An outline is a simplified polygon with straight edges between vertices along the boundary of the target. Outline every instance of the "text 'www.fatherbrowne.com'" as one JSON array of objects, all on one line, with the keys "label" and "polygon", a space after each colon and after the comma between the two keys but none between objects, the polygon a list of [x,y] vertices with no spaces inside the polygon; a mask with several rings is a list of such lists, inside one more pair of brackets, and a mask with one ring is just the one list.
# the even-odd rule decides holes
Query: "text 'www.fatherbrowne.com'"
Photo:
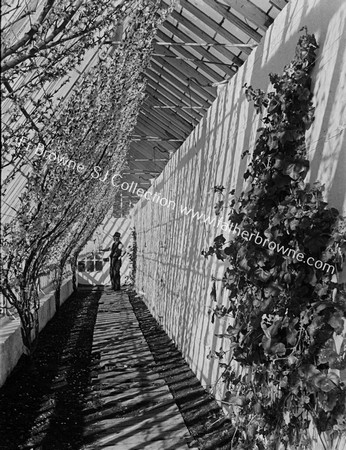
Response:
[{"label": "text 'www.fatherbrowne.com'", "polygon": [[334,266],[319,260],[316,260],[312,257],[307,257],[302,253],[290,248],[286,248],[286,247],[259,235],[259,233],[255,234],[244,230],[242,231],[237,224],[224,222],[220,219],[207,217],[204,213],[196,212],[192,209],[188,209],[187,207],[181,207],[181,213],[187,216],[191,215],[192,218],[201,221],[210,225],[215,225],[223,231],[227,231],[242,237],[245,240],[249,242],[252,240],[255,244],[260,245],[278,253],[296,260],[299,262],[306,262],[309,266],[313,266],[317,269],[321,269],[334,275],[335,270]]},{"label": "text 'www.fatherbrowne.com'", "polygon": [[[311,257],[307,257],[302,253],[291,248],[287,248],[275,242],[256,234],[240,229],[237,224],[225,222],[215,217],[211,218],[203,213],[189,209],[185,206],[181,206],[180,212],[185,215],[209,225],[215,225],[223,231],[236,234],[248,242],[252,240],[255,244],[260,245],[278,253],[296,260],[299,262],[304,262],[317,269],[321,269],[334,274],[335,270],[334,266]],[[90,177],[95,178],[104,183],[110,181],[114,187],[119,187],[124,190],[164,207],[175,210],[177,204],[173,201],[161,196],[158,192],[153,193],[142,188],[138,188],[138,184],[133,182],[129,183],[125,182],[120,183],[121,175],[117,173],[109,177],[109,169],[105,174],[101,173],[101,167],[94,166]],[[45,156],[48,161],[54,162],[67,168],[74,170],[79,173],[85,171],[86,167],[80,162],[74,161],[63,155],[60,155],[53,152],[45,152],[43,144],[39,144],[35,151],[35,156]]]}]

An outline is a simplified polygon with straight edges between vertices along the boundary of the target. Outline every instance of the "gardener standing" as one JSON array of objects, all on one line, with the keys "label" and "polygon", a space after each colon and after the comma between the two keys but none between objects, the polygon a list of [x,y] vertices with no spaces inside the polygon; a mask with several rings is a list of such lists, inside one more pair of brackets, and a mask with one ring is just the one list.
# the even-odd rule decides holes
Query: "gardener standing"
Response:
[{"label": "gardener standing", "polygon": [[[120,236],[121,236],[119,232],[115,232],[113,236],[114,241],[111,248],[110,259],[110,277],[111,281],[112,289],[116,291],[120,290],[120,271],[122,260],[121,258],[125,255],[124,245],[120,242]],[[108,248],[103,250],[106,251],[110,249]]]}]

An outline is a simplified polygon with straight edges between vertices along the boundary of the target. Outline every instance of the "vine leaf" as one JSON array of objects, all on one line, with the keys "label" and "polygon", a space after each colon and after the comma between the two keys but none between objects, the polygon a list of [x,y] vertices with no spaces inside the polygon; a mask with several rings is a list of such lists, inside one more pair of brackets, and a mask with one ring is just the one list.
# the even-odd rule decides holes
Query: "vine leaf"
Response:
[{"label": "vine leaf", "polygon": [[217,301],[216,294],[216,285],[215,280],[212,285],[212,288],[210,294],[211,300],[215,302]]}]

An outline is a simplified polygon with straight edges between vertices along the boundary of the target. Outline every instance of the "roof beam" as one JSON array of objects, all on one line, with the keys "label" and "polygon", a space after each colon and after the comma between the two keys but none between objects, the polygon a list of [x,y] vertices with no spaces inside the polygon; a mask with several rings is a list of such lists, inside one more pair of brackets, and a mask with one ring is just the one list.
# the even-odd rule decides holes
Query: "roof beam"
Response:
[{"label": "roof beam", "polygon": [[138,118],[137,122],[133,136],[138,133],[138,129],[140,132],[138,137],[133,137],[141,142],[141,136],[143,139],[143,141],[152,142],[160,142],[164,141],[173,142],[183,141],[186,139],[183,137],[176,136],[169,132],[166,128],[162,128],[157,124],[147,119],[142,116]]},{"label": "roof beam", "polygon": [[178,121],[175,117],[168,118],[165,113],[165,110],[160,109],[155,109],[147,105],[143,104],[141,108],[141,112],[144,116],[149,118],[153,117],[157,121],[167,127],[171,127],[174,131],[176,133],[185,138],[191,131],[191,126],[187,126],[186,123],[182,123]]},{"label": "roof beam", "polygon": [[266,31],[268,27],[272,24],[273,20],[272,18],[268,16],[265,12],[258,7],[249,0],[224,0],[229,6],[249,20],[263,30]]},{"label": "roof beam", "polygon": [[[244,43],[224,28],[221,25],[211,18],[200,9],[197,7],[201,5],[200,1],[194,0],[179,0],[180,5],[188,11],[203,23],[210,27],[213,31],[221,36],[231,43],[238,44],[244,44]],[[240,51],[244,52],[246,54],[250,54],[252,50],[247,47],[241,47]]]},{"label": "roof beam", "polygon": [[273,5],[280,10],[282,10],[287,4],[285,0],[269,0],[272,5]]},{"label": "roof beam", "polygon": [[[171,136],[167,135],[166,131],[163,129],[157,126],[152,123],[149,123],[142,118],[138,117],[134,133],[135,134],[143,135],[143,137],[150,136],[155,136],[160,139],[165,140],[165,141],[169,139],[179,139],[172,135]],[[157,141],[153,141],[147,140],[149,142],[155,142]],[[145,140],[147,139],[142,139]]]},{"label": "roof beam", "polygon": [[[155,164],[147,158],[139,158],[145,160],[143,161],[136,161],[137,165],[146,167],[144,169],[140,167],[138,168],[132,167],[124,172],[127,178],[128,177],[135,175],[142,171],[145,172],[155,173],[155,171],[158,175],[163,169],[165,165],[168,161],[168,156],[165,160],[161,165]],[[153,167],[151,169],[151,166],[155,166]]]},{"label": "roof beam", "polygon": [[[173,103],[177,101],[177,99],[171,93],[161,86],[160,90],[157,85],[153,86],[155,87],[147,86],[147,91],[150,96],[147,101],[149,105],[155,105],[159,106],[166,105],[168,101]],[[173,113],[184,119],[193,127],[199,122],[202,117],[202,115],[195,110],[183,110],[179,109]]]},{"label": "roof beam", "polygon": [[[152,89],[150,101],[154,104],[160,106],[167,103],[167,101],[173,101],[174,97],[164,88],[155,90],[151,88]],[[202,115],[197,114],[196,111],[187,112],[184,110],[177,110],[176,114],[186,119],[186,121],[190,123],[192,127],[196,126],[202,118]]]},{"label": "roof beam", "polygon": [[[194,42],[185,42],[187,43],[173,42],[175,43],[158,41],[155,43],[159,46],[186,47],[203,47],[210,48],[219,46],[228,47],[248,48],[250,49],[254,48],[258,45],[256,44],[250,44],[252,43],[246,44],[242,43],[236,44],[220,43],[214,44],[202,42],[198,43]],[[118,43],[121,44],[121,42]],[[116,41],[115,44],[117,43]]]},{"label": "roof beam", "polygon": [[207,105],[211,102],[202,97],[203,91],[201,94],[199,89],[195,89],[199,92],[198,93],[190,87],[179,80],[169,76],[168,74],[159,70],[160,68],[156,64],[152,62],[151,65],[153,69],[147,70],[147,73],[156,83],[161,84],[161,83],[179,99],[178,104],[185,102],[187,106],[191,106],[193,102],[192,106],[200,106]]},{"label": "roof beam", "polygon": [[160,160],[166,155],[168,159],[169,151],[175,150],[181,145],[173,142],[167,142],[151,143],[147,141],[141,141],[143,142],[135,141],[131,142],[131,148],[135,154],[131,152],[130,156],[131,158],[129,162],[135,164],[134,159],[153,159],[155,155],[160,155]]},{"label": "roof beam", "polygon": [[165,85],[168,89],[172,89],[177,97],[184,96],[188,102],[188,105],[191,106],[191,101],[198,104],[194,106],[202,106],[211,103],[215,100],[216,96],[212,96],[209,92],[204,91],[202,87],[195,82],[191,81],[191,82],[187,79],[178,78],[180,73],[178,70],[172,69],[175,73],[174,75],[167,71],[163,71],[161,67],[156,64],[153,60],[151,63],[152,70],[151,71],[152,76],[160,83],[163,81]]},{"label": "roof beam", "polygon": [[[159,83],[155,75],[157,74],[153,73],[153,75],[147,74],[153,77],[148,80],[150,87],[154,90],[161,92],[166,98],[162,103],[167,106],[167,100],[173,102],[173,104],[177,106],[185,103],[186,106],[194,106],[196,96],[192,95],[191,98],[181,92],[176,88],[164,79],[158,77]],[[185,112],[189,116],[196,117],[200,115],[200,111],[191,109]],[[208,108],[208,103],[204,102],[205,107]],[[201,102],[200,101],[199,106]]]},{"label": "roof beam", "polygon": [[153,103],[149,96],[143,104],[143,107],[148,111],[154,112],[154,115],[163,116],[165,120],[169,123],[173,122],[178,127],[185,133],[191,133],[191,122],[186,120],[184,117],[176,115],[177,113],[182,107],[182,105],[173,106],[173,108],[165,108],[166,105],[158,104],[154,101]]},{"label": "roof beam", "polygon": [[[181,130],[178,130],[176,126],[171,123],[165,123],[161,117],[161,120],[159,119],[150,112],[150,116],[145,116],[143,114],[140,118],[140,123],[150,126],[151,123],[154,122],[158,125],[157,126],[164,130],[170,130],[173,136],[172,139],[176,139],[184,141],[186,138],[188,134],[186,133],[181,132]],[[162,135],[162,130],[161,132],[159,135]]]},{"label": "roof beam", "polygon": [[[199,69],[206,73],[215,81],[221,81],[225,79],[218,72],[214,71],[211,66],[204,61],[199,60],[184,48],[178,47],[174,47],[174,50],[179,54],[183,56],[183,58],[192,59],[192,63],[196,65]],[[177,60],[180,56],[167,48],[160,45],[159,52],[165,54],[171,61]]]},{"label": "roof beam", "polygon": [[[260,42],[262,36],[248,24],[242,20],[237,16],[233,14],[223,5],[219,3],[214,0],[203,0],[203,2],[221,15],[228,21],[234,25],[239,29],[246,34],[251,38],[257,42]],[[279,1],[285,1],[281,0]]]},{"label": "roof beam", "polygon": [[[159,161],[164,164],[169,160],[169,152],[175,152],[177,148],[179,148],[181,144],[176,143],[172,142],[167,142],[151,143],[143,141],[135,141],[131,143],[131,152],[129,155],[129,165],[130,169],[157,170],[158,162],[155,160],[160,159],[160,160],[165,159],[166,162]],[[146,160],[147,159],[153,161],[136,161],[137,159],[141,160],[142,159]],[[165,150],[160,150],[163,148]]]},{"label": "roof beam", "polygon": [[137,123],[141,124],[151,130],[150,133],[146,133],[149,135],[153,135],[152,134],[159,136],[166,136],[168,140],[169,139],[176,139],[184,141],[186,139],[185,135],[180,133],[178,134],[172,127],[168,128],[165,124],[162,124],[162,122],[154,121],[147,117],[143,115],[139,115]]},{"label": "roof beam", "polygon": [[178,124],[175,118],[168,119],[160,109],[159,113],[157,108],[156,110],[150,107],[143,107],[143,116],[150,120],[154,120],[153,119],[163,127],[170,128],[175,135],[180,138],[185,139],[191,131],[191,126],[187,128],[186,126],[182,126]]},{"label": "roof beam", "polygon": [[[158,106],[160,106],[167,103],[167,101],[173,102],[176,101],[173,95],[165,88],[161,86],[155,90],[152,88],[151,97],[150,102]],[[174,113],[184,118],[187,122],[193,126],[196,126],[199,122],[203,115],[200,111],[192,110],[176,110]]]},{"label": "roof beam", "polygon": [[[183,25],[187,30],[193,34],[200,40],[211,43],[218,44],[220,43],[213,38],[189,20],[174,10],[171,14],[170,17],[174,19],[178,22],[178,26]],[[241,66],[244,61],[233,53],[225,48],[224,46],[217,46],[214,50],[226,57],[230,61],[234,62],[236,65]],[[191,36],[188,40],[194,40]],[[165,21],[162,26],[165,27]]]},{"label": "roof beam", "polygon": [[216,88],[212,86],[213,81],[207,78],[199,72],[184,61],[172,61],[173,65],[165,59],[157,56],[152,59],[157,63],[163,65],[163,70],[168,71],[172,74],[179,80],[190,80],[190,84],[194,86],[195,85],[200,88],[201,95],[212,101],[216,98]]},{"label": "roof beam", "polygon": [[[207,109],[211,103],[203,99],[197,94],[193,91],[188,92],[186,93],[181,91],[181,83],[177,83],[176,86],[162,77],[154,71],[148,70],[147,73],[148,78],[148,82],[152,89],[156,90],[156,87],[160,92],[160,86],[167,92],[172,95],[168,98],[173,102],[173,106],[185,105],[186,106],[203,106]],[[197,110],[190,109],[185,111],[188,115],[193,117],[200,116],[201,112]],[[167,106],[167,99],[162,103]]]},{"label": "roof beam", "polygon": [[137,166],[134,168],[144,168],[142,167],[136,167],[138,166],[137,162],[135,165],[134,159],[139,159],[152,158],[152,153],[153,147],[156,144],[143,141],[143,142],[136,141],[132,141],[131,143],[128,163],[132,165],[132,164]]},{"label": "roof beam", "polygon": [[[209,61],[215,62],[220,69],[227,74],[231,76],[235,74],[237,70],[228,66],[222,64],[223,61],[215,56],[203,47],[195,47],[193,50],[198,53]],[[187,42],[192,38],[179,29],[175,27],[167,20],[163,24],[158,31],[157,35],[163,39],[167,40],[167,34],[162,33],[161,30],[170,32],[173,36],[178,38],[185,42]],[[232,60],[227,59],[227,62],[230,62]],[[234,64],[233,62],[229,64]]]}]

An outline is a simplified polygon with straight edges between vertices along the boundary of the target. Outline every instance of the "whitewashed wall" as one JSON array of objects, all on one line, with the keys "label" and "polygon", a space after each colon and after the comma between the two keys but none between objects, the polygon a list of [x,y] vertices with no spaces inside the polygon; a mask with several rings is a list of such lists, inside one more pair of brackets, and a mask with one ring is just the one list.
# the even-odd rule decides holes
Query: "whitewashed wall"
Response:
[{"label": "whitewashed wall", "polygon": [[[346,216],[346,155],[345,151],[346,103],[346,35],[345,30],[346,0],[291,0],[269,29],[261,43],[230,83],[220,88],[217,98],[201,122],[173,157],[150,190],[176,203],[175,209],[164,207],[142,198],[133,211],[133,219],[138,238],[137,290],[143,293],[149,308],[175,342],[204,386],[211,386],[219,375],[217,361],[206,359],[209,349],[220,347],[220,339],[213,336],[225,327],[226,321],[222,319],[211,324],[208,310],[212,303],[209,296],[211,288],[211,275],[222,277],[225,266],[201,257],[201,250],[209,245],[219,230],[186,217],[181,212],[180,207],[184,205],[212,215],[215,198],[211,187],[222,183],[228,192],[235,187],[240,194],[246,161],[239,158],[244,150],[253,148],[258,126],[258,119],[251,104],[246,101],[242,87],[245,82],[257,88],[268,90],[270,72],[281,73],[285,64],[291,63],[302,26],[307,26],[310,33],[314,33],[319,44],[318,57],[313,73],[314,102],[316,119],[307,135],[308,151],[311,167],[308,180],[312,182],[318,180],[325,184],[326,200]],[[221,394],[221,387],[213,390],[218,399]],[[221,305],[224,293],[218,293]]]}]

